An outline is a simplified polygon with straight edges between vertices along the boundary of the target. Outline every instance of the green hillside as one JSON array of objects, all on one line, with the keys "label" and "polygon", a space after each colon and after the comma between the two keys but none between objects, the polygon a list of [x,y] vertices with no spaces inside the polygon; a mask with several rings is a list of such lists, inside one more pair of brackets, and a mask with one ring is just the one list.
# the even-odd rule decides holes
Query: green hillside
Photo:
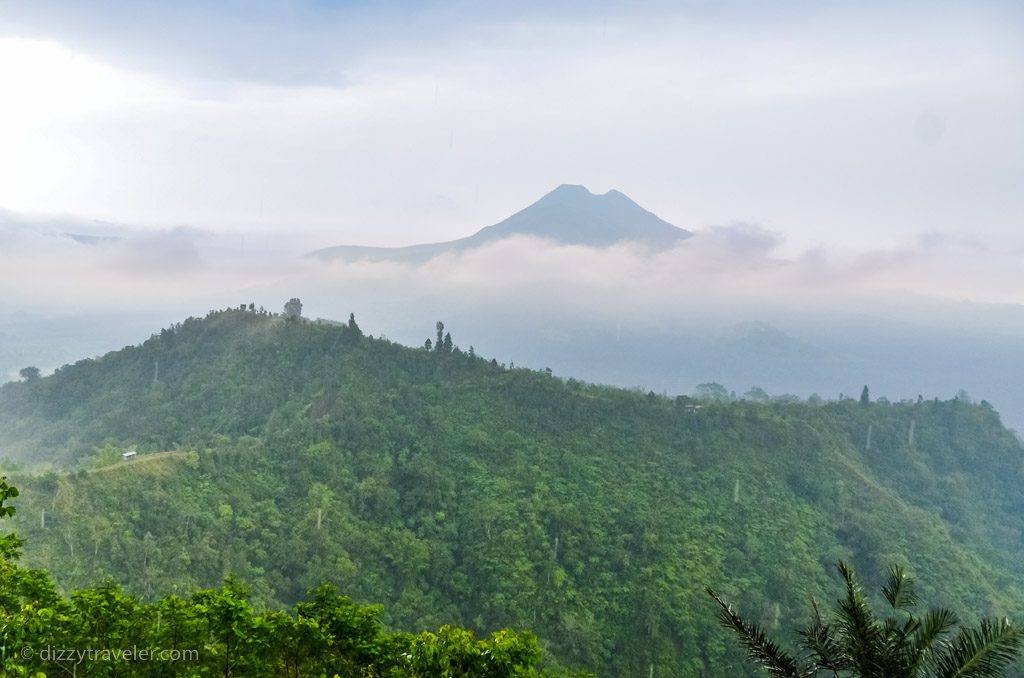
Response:
[{"label": "green hillside", "polygon": [[[788,629],[804,618],[810,597],[835,598],[834,561],[849,559],[871,586],[888,563],[903,563],[916,575],[922,600],[978,616],[1002,613],[1024,619],[1020,536],[1024,527],[1024,451],[990,406],[961,400],[872,403],[714,402],[593,386],[531,370],[506,368],[465,351],[412,349],[363,335],[356,326],[305,322],[239,308],[189,320],[137,346],[65,367],[54,375],[0,387],[0,455],[6,459],[4,471],[22,491],[14,527],[26,541],[24,564],[49,569],[62,589],[85,587],[112,577],[146,600],[218,585],[231,572],[247,583],[257,606],[291,606],[320,584],[330,583],[359,603],[382,603],[389,627],[414,632],[452,622],[488,633],[506,627],[533,630],[554,662],[622,676],[736,676],[745,672],[741,653],[714,623],[714,607],[702,588],[711,584],[769,629]],[[127,448],[140,452],[130,462],[119,459]]]}]

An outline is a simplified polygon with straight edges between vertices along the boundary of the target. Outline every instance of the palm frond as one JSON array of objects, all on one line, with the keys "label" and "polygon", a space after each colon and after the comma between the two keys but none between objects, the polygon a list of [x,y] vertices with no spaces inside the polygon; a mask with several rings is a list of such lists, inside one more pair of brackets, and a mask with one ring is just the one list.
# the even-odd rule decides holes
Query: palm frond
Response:
[{"label": "palm frond", "polygon": [[899,651],[906,646],[907,639],[914,631],[917,628],[918,622],[912,615],[908,615],[902,622],[894,617],[887,617],[883,622],[881,628],[881,638],[886,649],[886,654],[891,654]]},{"label": "palm frond", "polygon": [[709,587],[705,587],[706,591],[720,607],[719,620],[722,625],[735,631],[751,659],[774,676],[781,678],[802,678],[810,673],[801,667],[798,661],[765,635],[762,629],[755,624],[749,623],[733,611],[732,607],[714,591]]},{"label": "palm frond", "polygon": [[815,667],[837,673],[851,668],[851,663],[842,646],[836,638],[832,627],[817,615],[815,620],[807,627],[798,631],[798,635],[802,638],[802,643]]},{"label": "palm frond", "polygon": [[913,661],[913,655],[909,650],[909,639],[919,626],[919,621],[910,613],[902,620],[890,616],[885,619],[881,626],[879,649],[876,656],[876,667],[879,676],[896,676],[908,678],[916,678],[911,668]]},{"label": "palm frond", "polygon": [[845,596],[837,601],[837,613],[830,619],[824,619],[816,602],[812,600],[813,617],[811,623],[797,633],[801,638],[799,655],[791,655],[769,639],[760,627],[744,620],[731,606],[709,587],[705,589],[719,605],[719,622],[736,633],[750,658],[776,678],[812,678],[824,671],[834,676],[859,676],[870,678],[996,678],[1024,651],[1024,630],[1013,627],[1008,620],[984,620],[976,627],[963,628],[951,640],[948,634],[959,623],[956,615],[948,609],[933,609],[920,618],[908,609],[917,601],[910,579],[898,565],[890,568],[882,593],[895,613],[878,618],[869,604],[853,569],[842,560],[837,567],[845,583]]},{"label": "palm frond", "polygon": [[1004,668],[1016,658],[1024,644],[1024,632],[1012,626],[1006,618],[999,620],[984,620],[976,627],[962,629],[946,650],[934,658],[934,671],[937,678],[984,678],[1000,676]]},{"label": "palm frond", "polygon": [[948,609],[940,608],[931,610],[922,618],[917,621],[916,627],[911,635],[911,640],[907,648],[909,656],[910,675],[917,675],[926,665],[932,657],[940,656],[935,646],[945,634],[951,630],[958,622],[956,615]]},{"label": "palm frond", "polygon": [[882,588],[882,593],[886,600],[893,609],[909,609],[917,602],[917,598],[913,581],[899,565],[893,565],[888,568],[886,581]]},{"label": "palm frond", "polygon": [[845,598],[838,601],[839,614],[838,621],[839,637],[853,665],[864,675],[873,675],[879,670],[885,642],[883,634],[866,599],[854,572],[845,562],[839,561],[836,566],[845,581],[847,593]]}]

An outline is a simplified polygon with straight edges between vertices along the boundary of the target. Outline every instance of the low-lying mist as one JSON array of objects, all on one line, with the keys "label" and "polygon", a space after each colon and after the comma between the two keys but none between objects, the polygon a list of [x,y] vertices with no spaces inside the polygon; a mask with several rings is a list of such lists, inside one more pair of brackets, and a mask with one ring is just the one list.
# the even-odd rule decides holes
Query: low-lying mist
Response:
[{"label": "low-lying mist", "polygon": [[929,233],[899,248],[852,252],[821,248],[792,252],[782,235],[749,223],[707,228],[670,250],[653,250],[625,243],[601,250],[518,236],[473,250],[441,255],[423,263],[328,261],[302,256],[318,243],[301,236],[229,236],[183,228],[155,231],[80,222],[27,222],[8,217],[0,222],[0,338],[0,373],[15,379],[18,368],[31,364],[46,369],[142,340],[162,326],[211,309],[253,302],[277,312],[288,297],[301,297],[306,317],[342,319],[353,311],[366,331],[410,345],[422,345],[438,319],[445,321],[458,345],[504,362],[550,369],[561,375],[671,393],[688,393],[707,380],[721,383],[741,396],[754,385],[774,394],[856,394],[867,383],[875,395],[893,398],[948,397],[961,389],[993,403],[1013,426],[1024,426],[1024,396],[1018,395],[1024,355],[1024,315],[1014,286],[1020,250]]}]

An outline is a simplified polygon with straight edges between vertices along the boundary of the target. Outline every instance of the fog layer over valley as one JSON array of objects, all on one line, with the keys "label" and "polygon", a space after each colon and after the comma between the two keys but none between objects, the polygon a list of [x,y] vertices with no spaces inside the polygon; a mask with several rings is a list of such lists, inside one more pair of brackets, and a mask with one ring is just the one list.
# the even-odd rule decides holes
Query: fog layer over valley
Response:
[{"label": "fog layer over valley", "polygon": [[315,234],[229,236],[185,228],[154,230],[74,220],[32,221],[7,213],[0,222],[0,284],[6,292],[0,311],[0,372],[14,379],[19,369],[31,364],[44,370],[141,340],[155,329],[211,308],[254,302],[275,311],[292,295],[303,299],[308,317],[343,318],[352,310],[369,330],[409,345],[421,345],[438,319],[446,321],[457,343],[507,362],[552,370],[565,376],[671,394],[690,393],[701,383],[718,382],[741,397],[754,385],[774,395],[855,395],[868,383],[875,395],[892,398],[949,397],[961,391],[992,403],[1015,429],[1024,428],[1024,399],[1016,385],[1024,379],[1024,310],[1015,302],[1018,251],[930,232],[900,246],[852,252],[820,247],[791,253],[784,235],[749,222],[706,227],[684,224],[677,240],[663,237],[670,225],[617,192],[596,196],[580,186],[562,186],[511,218],[472,237],[423,249],[338,247]]}]

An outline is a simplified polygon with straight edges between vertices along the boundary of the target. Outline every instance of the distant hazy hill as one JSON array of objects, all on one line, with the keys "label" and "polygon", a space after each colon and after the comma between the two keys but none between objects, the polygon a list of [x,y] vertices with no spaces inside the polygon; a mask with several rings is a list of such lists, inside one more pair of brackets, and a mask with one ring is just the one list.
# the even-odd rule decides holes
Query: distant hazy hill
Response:
[{"label": "distant hazy hill", "polygon": [[[292,602],[326,580],[361,602],[384,602],[390,625],[414,630],[454,621],[486,631],[508,626],[535,630],[554,658],[616,676],[677,676],[750,676],[738,651],[718,627],[703,587],[712,583],[767,627],[787,630],[806,617],[808,599],[831,600],[839,595],[832,564],[840,556],[857,564],[871,590],[886,562],[907,563],[917,576],[923,600],[971,615],[997,613],[1024,616],[1021,534],[1024,530],[1024,451],[990,406],[965,400],[888,402],[715,402],[594,386],[526,369],[509,369],[463,350],[427,351],[364,336],[357,328],[231,310],[184,322],[132,347],[60,369],[54,376],[0,386],[0,454],[55,466],[56,472],[11,474],[21,490],[15,528],[26,540],[25,562],[49,568],[62,586],[80,586],[112,576],[146,597],[212,585],[232,571],[248,583],[261,604]],[[791,341],[766,327],[742,328],[737,339],[787,349]],[[139,450],[133,461],[120,461],[121,450]]]},{"label": "distant hazy hill", "polygon": [[553,240],[560,243],[604,247],[623,242],[632,242],[656,248],[665,248],[691,236],[690,232],[672,225],[646,210],[620,192],[613,190],[601,195],[592,194],[585,187],[576,185],[561,185],[536,202],[499,223],[482,229],[472,236],[452,241],[395,248],[383,248],[352,246],[338,246],[312,252],[312,256],[328,259],[421,261],[443,253],[470,249],[518,235],[526,235]]}]

